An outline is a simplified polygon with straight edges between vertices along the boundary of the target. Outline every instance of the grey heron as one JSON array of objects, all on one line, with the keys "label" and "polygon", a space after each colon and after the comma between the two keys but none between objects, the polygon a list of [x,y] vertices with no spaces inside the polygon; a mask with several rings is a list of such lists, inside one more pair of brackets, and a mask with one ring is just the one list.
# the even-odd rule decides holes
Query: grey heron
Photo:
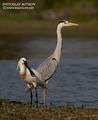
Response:
[{"label": "grey heron", "polygon": [[72,23],[65,20],[62,20],[62,22],[61,20],[57,26],[57,44],[55,49],[52,54],[39,65],[37,69],[32,68],[31,70],[30,67],[28,65],[26,58],[21,58],[18,63],[17,68],[20,68],[20,73],[19,71],[21,79],[23,79],[27,84],[27,90],[30,91],[31,99],[31,104],[32,102],[32,92],[31,90],[33,86],[35,88],[36,96],[36,103],[38,107],[37,91],[37,86],[39,86],[43,88],[44,105],[45,107],[46,105],[46,98],[47,86],[49,79],[53,76],[56,71],[59,64],[61,55],[62,41],[61,29],[64,27],[73,26],[78,26],[78,24]]}]

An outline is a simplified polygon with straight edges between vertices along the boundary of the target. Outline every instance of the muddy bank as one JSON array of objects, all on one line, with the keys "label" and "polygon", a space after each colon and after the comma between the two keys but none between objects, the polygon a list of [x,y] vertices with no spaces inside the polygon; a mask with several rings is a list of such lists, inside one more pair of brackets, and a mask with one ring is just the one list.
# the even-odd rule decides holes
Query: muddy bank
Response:
[{"label": "muddy bank", "polygon": [[42,107],[44,106],[40,106],[39,109],[35,109],[35,107],[30,105],[31,104],[26,104],[26,105],[21,102],[13,101],[12,101],[1,99],[0,102],[0,119],[5,120],[11,120],[15,119],[24,120],[51,120],[49,119],[54,120],[98,120],[98,108],[89,109],[88,106],[88,105],[83,106],[79,107],[75,107],[74,105],[65,105],[67,106],[62,105],[56,106],[52,105],[48,106],[45,108]]}]

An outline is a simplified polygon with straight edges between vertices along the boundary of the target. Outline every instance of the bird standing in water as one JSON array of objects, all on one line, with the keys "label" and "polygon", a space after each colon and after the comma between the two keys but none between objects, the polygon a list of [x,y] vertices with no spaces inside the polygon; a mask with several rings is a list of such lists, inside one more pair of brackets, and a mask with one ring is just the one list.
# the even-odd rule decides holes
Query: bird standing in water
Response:
[{"label": "bird standing in water", "polygon": [[40,64],[37,69],[32,68],[31,70],[30,67],[28,65],[26,58],[21,58],[18,63],[17,68],[20,68],[20,71],[19,71],[21,79],[23,79],[27,84],[27,90],[30,91],[31,101],[32,104],[32,92],[31,90],[33,86],[35,89],[36,103],[36,107],[38,107],[38,103],[37,90],[37,86],[39,86],[43,88],[44,104],[45,107],[46,105],[46,96],[47,86],[49,79],[53,76],[57,69],[58,65],[59,64],[61,55],[62,41],[61,29],[64,27],[74,26],[78,26],[78,24],[72,23],[65,20],[61,20],[63,21],[60,21],[57,27],[57,44],[55,49],[52,54],[53,55],[51,55]]}]

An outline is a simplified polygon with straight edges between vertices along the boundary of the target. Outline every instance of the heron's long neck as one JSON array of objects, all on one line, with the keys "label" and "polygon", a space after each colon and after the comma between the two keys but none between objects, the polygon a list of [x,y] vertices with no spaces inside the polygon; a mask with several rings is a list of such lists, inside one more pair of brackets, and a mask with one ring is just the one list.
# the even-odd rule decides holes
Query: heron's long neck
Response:
[{"label": "heron's long neck", "polygon": [[62,42],[61,29],[63,27],[59,26],[57,28],[57,43],[55,51],[54,50],[55,56],[59,62],[61,54]]}]

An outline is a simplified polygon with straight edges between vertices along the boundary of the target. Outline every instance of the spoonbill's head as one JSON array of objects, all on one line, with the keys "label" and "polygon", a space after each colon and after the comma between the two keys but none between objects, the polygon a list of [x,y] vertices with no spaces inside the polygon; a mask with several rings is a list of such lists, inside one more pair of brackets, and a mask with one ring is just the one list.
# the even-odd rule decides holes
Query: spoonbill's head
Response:
[{"label": "spoonbill's head", "polygon": [[17,66],[17,71],[19,68],[19,71],[20,75],[24,75],[26,73],[27,65],[28,65],[27,62],[26,58],[21,58],[18,63]]},{"label": "spoonbill's head", "polygon": [[27,63],[27,62],[26,58],[21,58],[18,63],[17,66],[17,70],[23,68],[21,67],[25,67],[25,63]]},{"label": "spoonbill's head", "polygon": [[59,26],[63,27],[66,26],[78,26],[79,24],[74,23],[66,21],[67,20],[61,20],[58,25]]},{"label": "spoonbill's head", "polygon": [[25,74],[27,68],[32,76],[33,73],[32,70],[29,68],[26,58],[21,58],[18,63],[17,66],[17,71],[19,68],[20,72],[19,70],[20,74]]}]

